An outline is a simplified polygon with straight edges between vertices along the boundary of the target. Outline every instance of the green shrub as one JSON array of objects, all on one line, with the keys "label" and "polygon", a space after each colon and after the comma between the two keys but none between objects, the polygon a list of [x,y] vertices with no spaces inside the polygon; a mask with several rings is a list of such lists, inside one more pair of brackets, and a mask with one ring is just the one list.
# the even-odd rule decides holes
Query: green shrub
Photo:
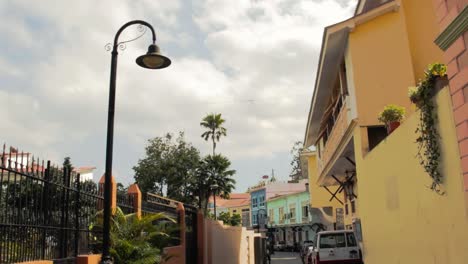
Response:
[{"label": "green shrub", "polygon": [[392,122],[400,122],[404,119],[405,115],[405,108],[397,105],[390,104],[390,105],[385,106],[384,110],[379,114],[378,119],[381,123],[388,124]]}]

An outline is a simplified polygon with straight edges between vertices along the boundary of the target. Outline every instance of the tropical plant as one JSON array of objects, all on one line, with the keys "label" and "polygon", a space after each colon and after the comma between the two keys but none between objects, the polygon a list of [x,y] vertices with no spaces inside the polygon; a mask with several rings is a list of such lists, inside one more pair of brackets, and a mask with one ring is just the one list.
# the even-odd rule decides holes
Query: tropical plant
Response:
[{"label": "tropical plant", "polygon": [[[229,159],[219,154],[213,156],[211,155],[206,156],[201,162],[197,171],[199,179],[195,186],[196,190],[200,191],[199,197],[201,205],[204,209],[205,213],[207,213],[208,203],[209,198],[214,194],[218,195],[223,198],[229,198],[229,194],[234,190],[236,181],[231,177],[237,172],[234,170],[230,169],[231,163]],[[219,187],[215,190],[210,187],[216,185]]]},{"label": "tropical plant", "polygon": [[[140,217],[133,213],[125,215],[121,209],[117,208],[116,213],[112,216],[111,221],[110,237],[111,243],[110,253],[116,264],[123,263],[133,264],[160,263],[172,256],[166,256],[162,253],[162,249],[170,245],[168,238],[170,238],[168,230],[168,226],[172,225],[176,222],[162,213],[144,215]],[[103,213],[101,210],[96,216],[96,224],[90,226],[90,230],[102,229],[103,219]],[[164,244],[158,243],[158,241],[168,241]]]},{"label": "tropical plant", "polygon": [[222,136],[226,136],[227,132],[226,128],[222,127],[222,126],[225,121],[221,116],[221,114],[217,114],[213,113],[204,117],[199,125],[207,129],[201,136],[203,138],[207,141],[211,138],[213,146],[213,155],[215,155],[216,143],[216,141],[220,142],[219,141]]},{"label": "tropical plant", "polygon": [[222,212],[218,215],[220,216],[216,219],[223,221],[224,224],[226,225],[235,226],[239,226],[241,223],[241,216],[238,214],[234,214],[231,216],[232,215],[228,212]]},{"label": "tropical plant", "polygon": [[437,130],[437,118],[436,107],[433,98],[435,91],[436,82],[439,77],[445,77],[447,70],[447,66],[440,63],[435,63],[429,65],[425,72],[425,78],[419,82],[417,88],[411,90],[416,90],[416,92],[410,92],[409,95],[411,101],[420,109],[419,114],[419,124],[415,132],[418,134],[416,141],[418,145],[418,151],[417,155],[420,161],[420,164],[432,179],[432,183],[430,189],[439,194],[444,194],[440,187],[442,180],[442,175],[439,170],[440,161],[439,161],[441,153],[439,143],[439,134]]},{"label": "tropical plant", "polygon": [[390,104],[386,106],[385,106],[383,111],[379,114],[378,119],[381,122],[387,125],[393,122],[400,122],[404,119],[405,115],[405,108],[397,105]]}]

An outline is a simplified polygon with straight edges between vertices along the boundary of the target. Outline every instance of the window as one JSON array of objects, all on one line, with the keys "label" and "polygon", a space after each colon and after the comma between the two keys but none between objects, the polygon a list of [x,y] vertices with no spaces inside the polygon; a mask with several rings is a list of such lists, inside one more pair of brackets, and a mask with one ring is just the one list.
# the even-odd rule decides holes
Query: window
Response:
[{"label": "window", "polygon": [[307,218],[308,216],[308,206],[306,205],[307,206],[303,206],[302,209],[302,214],[303,218]]},{"label": "window", "polygon": [[237,211],[238,210],[233,210],[233,213],[236,213]]},{"label": "window", "polygon": [[274,222],[274,210],[273,209],[269,209],[269,221],[270,223]]},{"label": "window", "polygon": [[280,224],[284,223],[284,209],[285,208],[281,207],[279,209],[279,220]]},{"label": "window", "polygon": [[252,207],[255,208],[258,206],[257,199],[258,198],[253,198],[252,201]]},{"label": "window", "polygon": [[296,211],[295,204],[290,204],[290,206],[288,207],[290,207],[289,211],[290,215],[290,223],[295,223],[296,221],[296,214],[295,209]]},{"label": "window", "polygon": [[351,212],[354,213],[356,212],[355,204],[355,200],[352,200],[351,203]]},{"label": "window", "polygon": [[348,215],[349,213],[348,203],[346,203],[345,206],[345,214]]},{"label": "window", "polygon": [[357,243],[353,233],[347,233],[346,235],[347,239],[347,243],[348,247],[353,247],[357,246]]},{"label": "window", "polygon": [[252,218],[252,221],[253,225],[257,225],[258,223],[258,214],[254,214]]},{"label": "window", "polygon": [[369,151],[373,149],[375,147],[383,140],[387,137],[387,131],[385,127],[386,126],[374,126],[370,127],[367,127],[368,141],[369,146]]},{"label": "window", "polygon": [[264,196],[260,196],[259,199],[259,204],[260,202],[259,206],[263,206],[266,204],[264,203],[265,197]]},{"label": "window", "polygon": [[322,234],[320,237],[320,248],[331,248],[342,247],[346,247],[345,234],[343,233],[339,233],[337,234]]}]

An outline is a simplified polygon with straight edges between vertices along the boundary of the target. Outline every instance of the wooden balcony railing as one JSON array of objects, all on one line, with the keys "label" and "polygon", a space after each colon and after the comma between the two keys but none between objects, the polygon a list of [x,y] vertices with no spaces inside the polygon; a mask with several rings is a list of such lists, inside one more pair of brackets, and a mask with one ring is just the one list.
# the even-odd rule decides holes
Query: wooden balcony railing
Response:
[{"label": "wooden balcony railing", "polygon": [[324,147],[320,154],[320,158],[318,160],[318,175],[320,176],[324,168],[328,163],[335,152],[339,144],[344,136],[347,129],[350,123],[348,119],[348,108],[346,104],[343,104],[339,113],[335,121],[333,128],[332,128]]}]

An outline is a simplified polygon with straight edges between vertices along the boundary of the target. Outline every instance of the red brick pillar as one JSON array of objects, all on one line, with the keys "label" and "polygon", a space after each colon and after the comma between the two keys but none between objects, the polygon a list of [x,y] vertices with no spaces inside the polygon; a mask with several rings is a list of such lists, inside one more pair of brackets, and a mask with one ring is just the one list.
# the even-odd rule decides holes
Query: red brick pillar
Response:
[{"label": "red brick pillar", "polygon": [[127,190],[128,195],[132,197],[133,199],[134,212],[139,219],[141,217],[142,209],[142,194],[137,184],[133,184],[128,187],[128,192]]},{"label": "red brick pillar", "polygon": [[448,67],[448,73],[450,89],[452,100],[454,117],[457,133],[464,184],[465,195],[468,209],[468,87],[467,83],[468,79],[468,32],[463,18],[468,15],[467,0],[433,0],[440,28],[440,34],[435,41],[440,48],[445,51],[444,60]]},{"label": "red brick pillar", "polygon": [[179,202],[177,205],[177,212],[179,215],[180,223],[179,221],[180,233],[180,246],[182,247],[183,251],[182,256],[180,256],[180,263],[186,263],[186,260],[185,249],[187,245],[186,244],[186,233],[185,214],[185,209],[183,205],[183,203]]},{"label": "red brick pillar", "polygon": [[[112,174],[111,181],[112,188],[111,203],[111,210],[112,214],[115,214],[117,206],[117,184],[113,175]],[[99,185],[99,194],[103,196],[104,194],[104,189],[105,175],[104,175],[100,178]],[[99,202],[99,205],[98,207],[101,211],[103,208],[103,200]]]}]

